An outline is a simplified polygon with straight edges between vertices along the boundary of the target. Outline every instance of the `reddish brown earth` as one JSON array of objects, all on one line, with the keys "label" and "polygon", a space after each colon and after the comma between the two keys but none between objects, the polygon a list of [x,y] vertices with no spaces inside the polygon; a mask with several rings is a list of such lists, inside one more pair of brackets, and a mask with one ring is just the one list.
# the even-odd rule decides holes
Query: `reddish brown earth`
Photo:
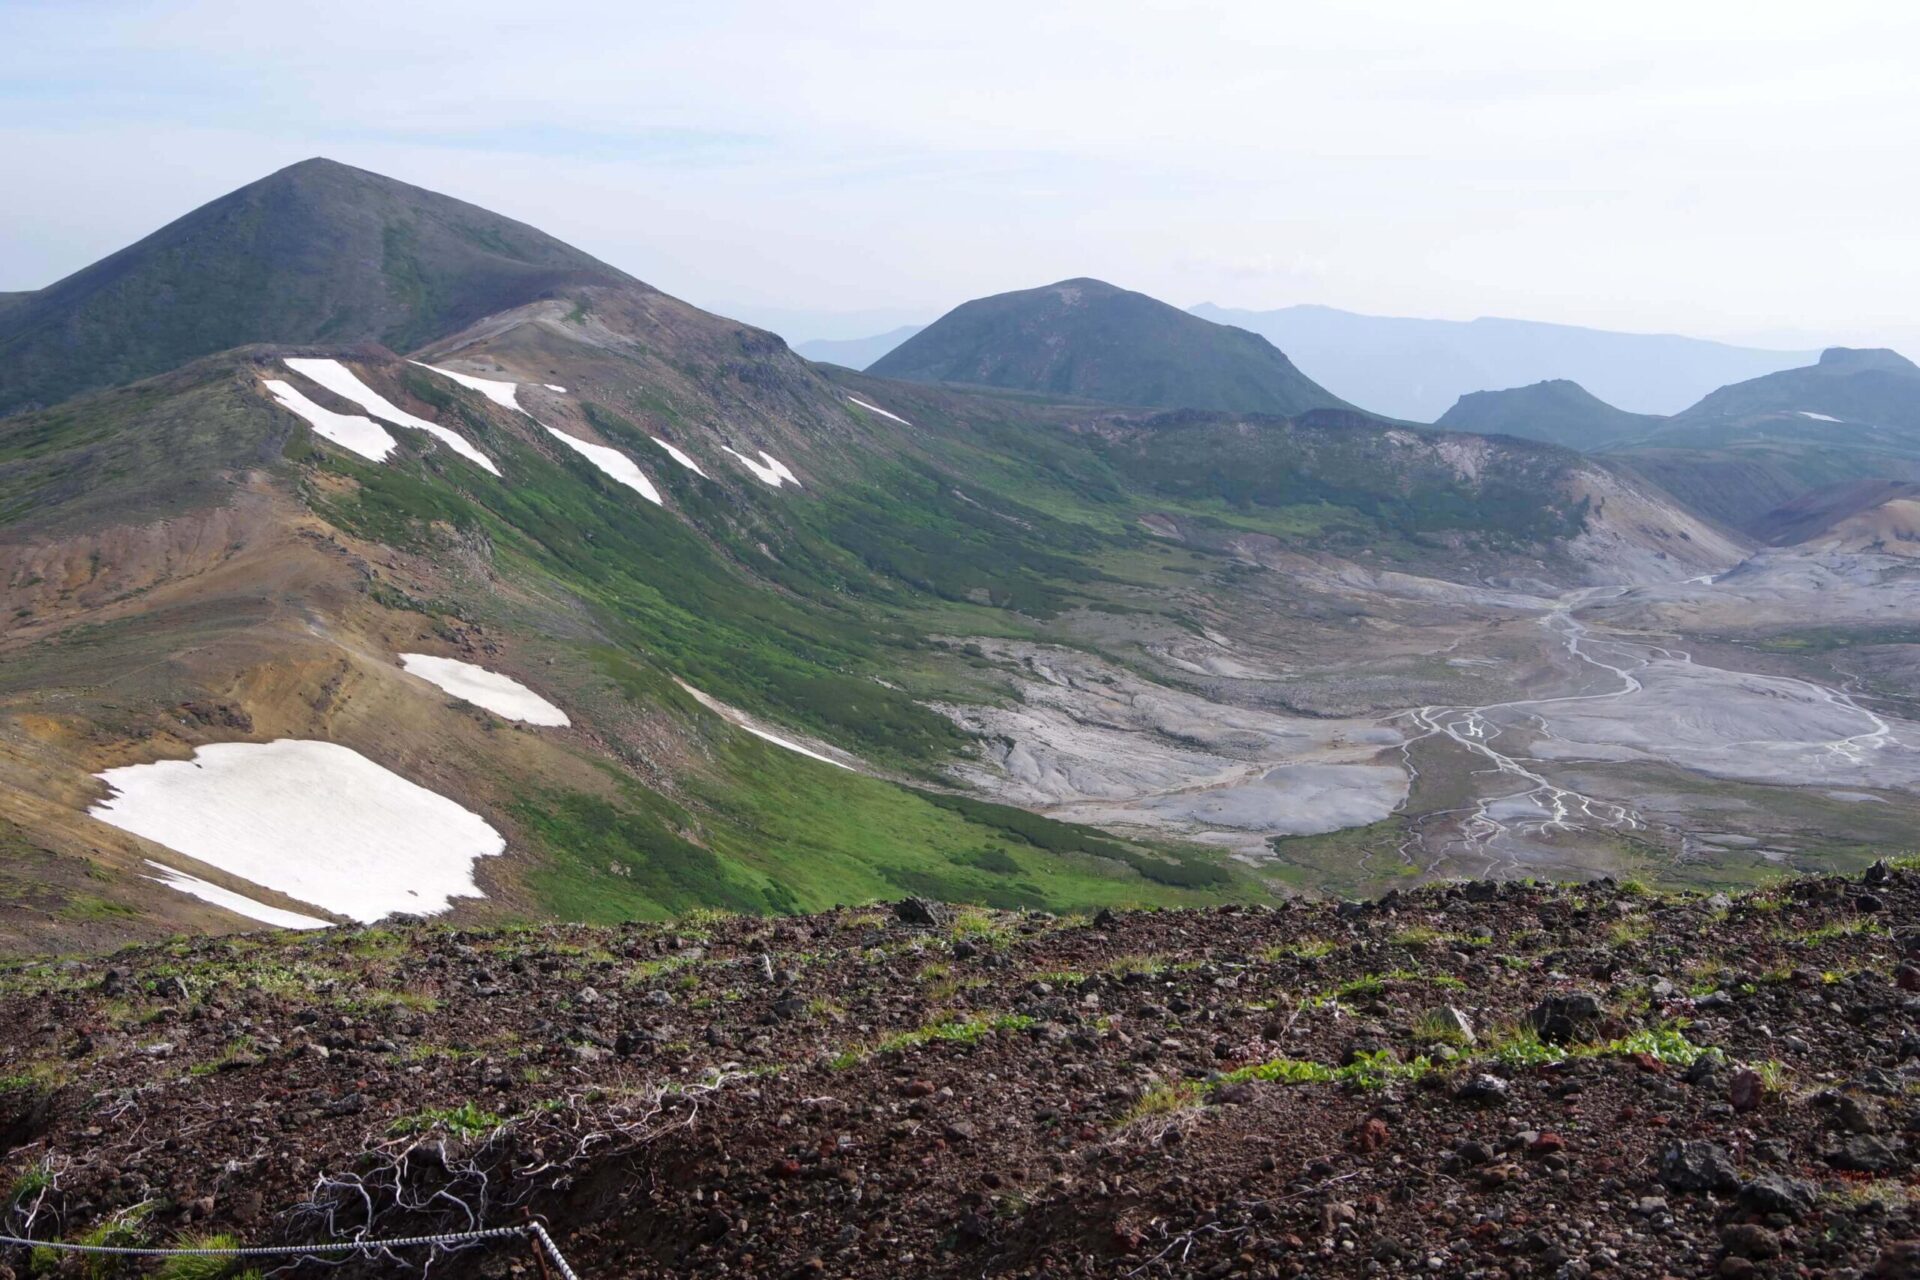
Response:
[{"label": "reddish brown earth", "polygon": [[[189,941],[0,972],[0,1054],[12,1232],[80,1240],[122,1214],[129,1237],[164,1243],[211,1231],[269,1244],[546,1219],[582,1276],[1911,1276],[1919,1274],[1920,872],[1880,866],[1860,878],[1806,878],[1729,901],[1655,896],[1633,886],[1536,887],[1479,883],[1348,904],[1070,918],[966,912],[915,925],[884,909],[789,919],[471,932],[424,925]],[[519,1243],[437,1257],[433,1275],[539,1275]],[[1446,1043],[1452,1008],[1473,1028],[1474,1042]]]}]

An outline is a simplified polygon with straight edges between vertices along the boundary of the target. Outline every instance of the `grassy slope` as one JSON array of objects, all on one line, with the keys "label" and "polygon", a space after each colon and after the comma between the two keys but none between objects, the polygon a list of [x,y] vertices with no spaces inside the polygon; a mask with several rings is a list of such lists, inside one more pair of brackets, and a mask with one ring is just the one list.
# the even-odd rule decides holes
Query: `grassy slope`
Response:
[{"label": "grassy slope", "polygon": [[[757,714],[809,731],[904,778],[933,781],[964,741],[922,698],[996,696],[996,675],[925,639],[930,634],[1048,635],[1049,619],[1071,608],[1178,610],[1169,584],[1211,581],[1205,557],[1145,534],[1137,518],[1161,510],[1306,545],[1357,539],[1418,558],[1436,530],[1501,542],[1564,531],[1571,513],[1552,509],[1515,522],[1504,496],[1518,480],[1537,481],[1565,461],[1553,451],[1518,452],[1477,501],[1444,467],[1385,468],[1369,429],[1173,418],[1113,433],[1067,433],[1019,401],[964,402],[954,413],[916,411],[917,429],[893,435],[893,448],[833,450],[834,479],[797,494],[725,487],[673,467],[652,467],[671,508],[645,503],[513,416],[416,369],[392,374],[407,394],[477,441],[512,479],[503,484],[442,449],[406,448],[387,464],[369,465],[320,443],[250,389],[258,371],[244,358],[198,366],[192,376],[94,397],[0,428],[0,489],[34,525],[70,510],[95,520],[153,499],[152,474],[177,476],[201,502],[228,468],[268,465],[321,517],[351,537],[450,565],[480,547],[501,590],[448,575],[435,593],[412,597],[378,578],[364,586],[376,604],[528,639],[603,690],[587,722],[615,726],[623,714],[666,715],[706,742],[705,762],[652,791],[601,754],[569,784],[497,778],[494,809],[541,858],[527,882],[540,906],[562,916],[606,920],[703,907],[787,911],[912,892],[1004,905],[1200,902],[1263,892],[1253,875],[1181,852],[1123,844],[990,806],[964,807],[797,757],[722,726],[672,684],[675,676]],[[583,412],[600,434],[644,459],[654,453],[644,424],[596,402]],[[137,663],[140,635],[130,631],[114,662]]]}]

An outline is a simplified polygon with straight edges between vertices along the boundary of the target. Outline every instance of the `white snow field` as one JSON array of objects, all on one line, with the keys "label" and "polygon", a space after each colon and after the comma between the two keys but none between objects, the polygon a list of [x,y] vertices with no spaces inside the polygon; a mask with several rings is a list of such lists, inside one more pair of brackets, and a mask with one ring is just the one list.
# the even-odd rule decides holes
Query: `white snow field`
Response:
[{"label": "white snow field", "polygon": [[548,390],[560,394],[565,394],[567,390],[566,387],[554,384],[541,384]]},{"label": "white snow field", "polygon": [[747,714],[716,699],[676,677],[676,683],[703,706],[731,724],[777,746],[821,762],[854,772],[852,766],[759,727]]},{"label": "white snow field", "polygon": [[431,683],[448,693],[507,718],[545,727],[567,727],[572,722],[564,711],[512,678],[457,659],[414,653],[404,653],[399,656],[405,670]]},{"label": "white snow field", "polygon": [[855,405],[907,426],[913,425],[903,418],[886,410],[852,395],[845,397]]},{"label": "white snow field", "polygon": [[385,429],[368,418],[339,414],[321,407],[284,381],[266,378],[262,383],[279,403],[305,419],[316,433],[348,450],[373,461],[381,461],[396,447],[396,442]]},{"label": "white snow field", "polygon": [[145,864],[160,873],[146,878],[244,917],[279,928],[292,929],[314,929],[331,927],[332,923],[326,920],[273,907],[150,859],[145,859]]},{"label": "white snow field", "polygon": [[782,463],[764,450],[760,451],[761,462],[756,462],[728,446],[721,446],[725,451],[733,455],[761,481],[777,489],[785,482],[790,482],[800,488],[800,483],[795,475]]},{"label": "white snow field", "polygon": [[219,743],[200,747],[191,760],[167,760],[106,770],[96,776],[116,793],[89,809],[92,816],[218,869],[356,921],[374,922],[392,913],[429,914],[447,910],[453,897],[484,897],[473,877],[474,861],[504,852],[504,838],[480,816],[336,743],[283,738],[269,743]]},{"label": "white snow field", "polygon": [[583,456],[599,470],[615,481],[633,489],[655,504],[664,506],[664,502],[658,490],[639,468],[623,454],[612,448],[583,441],[552,427],[544,427],[548,432]]},{"label": "white snow field", "polygon": [[363,382],[355,373],[335,359],[288,358],[282,361],[287,367],[340,396],[355,403],[374,417],[394,425],[416,429],[429,433],[460,455],[496,476],[501,474],[497,466],[484,454],[456,432],[400,409]]},{"label": "white snow field", "polygon": [[1808,411],[1795,411],[1802,417],[1818,421],[1833,423],[1839,423],[1841,419],[1829,415]]},{"label": "white snow field", "polygon": [[663,449],[679,464],[704,478],[710,478],[694,459],[674,445],[658,437],[652,437],[655,443]]},{"label": "white snow field", "polygon": [[416,361],[410,362],[438,373],[469,389],[476,391],[500,406],[517,411],[525,412],[517,401],[517,384],[510,381],[487,379]]}]

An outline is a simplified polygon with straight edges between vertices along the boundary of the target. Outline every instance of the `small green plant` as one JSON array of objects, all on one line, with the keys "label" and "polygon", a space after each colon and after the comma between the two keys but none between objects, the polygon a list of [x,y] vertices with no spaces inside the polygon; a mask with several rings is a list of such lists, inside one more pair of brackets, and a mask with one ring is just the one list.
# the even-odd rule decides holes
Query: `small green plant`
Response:
[{"label": "small green plant", "polygon": [[1118,1125],[1125,1127],[1156,1116],[1172,1114],[1199,1106],[1204,1098],[1206,1089],[1196,1082],[1186,1080],[1155,1085],[1134,1102],[1122,1116]]},{"label": "small green plant", "polygon": [[1463,1046],[1468,1043],[1468,1037],[1459,1020],[1451,1011],[1444,1009],[1435,1009],[1422,1014],[1416,1021],[1413,1028],[1413,1037],[1418,1043],[1441,1044]]},{"label": "small green plant", "polygon": [[1290,944],[1278,944],[1265,948],[1260,954],[1262,959],[1271,962],[1289,958],[1298,959],[1317,959],[1325,957],[1337,949],[1339,944],[1325,938],[1305,938]]},{"label": "small green plant", "polygon": [[470,1140],[488,1135],[503,1124],[502,1118],[485,1110],[468,1100],[457,1107],[448,1109],[430,1109],[397,1119],[389,1128],[390,1135],[401,1136],[422,1133],[440,1129],[457,1138]]},{"label": "small green plant", "polygon": [[1652,922],[1644,919],[1633,919],[1619,921],[1609,931],[1608,938],[1614,946],[1626,946],[1644,941],[1650,937],[1653,931]]},{"label": "small green plant", "polygon": [[[155,1274],[161,1280],[257,1280],[259,1272],[243,1268],[240,1258],[228,1256],[194,1256],[176,1255],[165,1260]],[[229,1233],[215,1233],[186,1237],[178,1242],[181,1247],[204,1249],[233,1249],[241,1247],[240,1239]]]},{"label": "small green plant", "polygon": [[830,1061],[831,1069],[844,1070],[857,1065],[870,1056],[901,1051],[936,1042],[971,1045],[996,1032],[1025,1030],[1035,1025],[1035,1020],[1027,1015],[1002,1014],[992,1017],[950,1018],[887,1037],[864,1049],[856,1048],[845,1050]]}]

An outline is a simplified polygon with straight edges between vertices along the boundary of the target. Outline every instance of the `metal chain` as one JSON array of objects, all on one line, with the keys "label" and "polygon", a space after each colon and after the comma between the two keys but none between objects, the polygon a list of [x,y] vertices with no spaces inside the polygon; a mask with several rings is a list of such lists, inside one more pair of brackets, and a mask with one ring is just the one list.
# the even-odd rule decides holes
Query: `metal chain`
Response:
[{"label": "metal chain", "polygon": [[379,1240],[334,1241],[308,1245],[207,1247],[148,1247],[89,1245],[55,1241],[42,1241],[0,1234],[0,1244],[85,1254],[129,1256],[274,1257],[347,1252],[375,1252],[398,1248],[444,1245],[514,1237],[534,1239],[565,1280],[580,1280],[542,1223],[534,1222],[524,1225]]}]

